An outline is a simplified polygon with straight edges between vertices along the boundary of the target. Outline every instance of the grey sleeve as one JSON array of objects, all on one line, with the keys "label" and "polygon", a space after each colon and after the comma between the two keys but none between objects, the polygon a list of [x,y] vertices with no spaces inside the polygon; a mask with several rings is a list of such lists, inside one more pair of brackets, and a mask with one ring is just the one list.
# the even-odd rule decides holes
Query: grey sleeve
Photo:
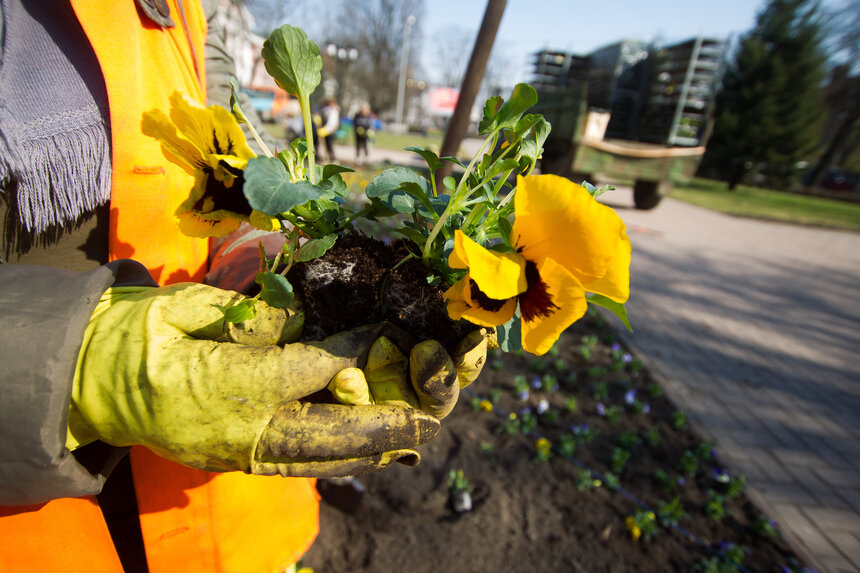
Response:
[{"label": "grey sleeve", "polygon": [[[110,286],[127,285],[156,286],[143,265],[123,259],[87,273],[75,274],[53,268],[21,265],[0,265],[0,315],[3,323],[0,332],[0,434],[0,505],[21,505],[39,503],[62,497],[75,497],[99,493],[107,476],[99,472],[93,474],[82,466],[65,447],[68,411],[77,357],[89,319],[102,293]],[[117,449],[109,470],[122,455],[124,449]]]},{"label": "grey sleeve", "polygon": [[[219,105],[229,109],[231,92],[230,79],[237,75],[234,59],[226,47],[225,40],[225,31],[218,17],[219,6],[217,0],[204,0],[202,3],[207,21],[207,34],[205,44],[205,58],[207,99],[208,105]],[[238,98],[242,111],[265,143],[273,150],[276,144],[263,125],[261,120],[253,107],[247,94],[240,92]],[[254,152],[258,154],[262,153],[246,125],[241,124],[249,145]]]}]

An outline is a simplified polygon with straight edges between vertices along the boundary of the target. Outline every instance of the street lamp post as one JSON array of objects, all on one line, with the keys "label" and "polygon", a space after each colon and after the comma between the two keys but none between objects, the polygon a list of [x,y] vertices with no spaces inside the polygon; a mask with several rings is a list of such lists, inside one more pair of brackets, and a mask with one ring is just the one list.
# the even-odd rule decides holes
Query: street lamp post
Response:
[{"label": "street lamp post", "polygon": [[346,82],[349,65],[357,60],[359,53],[357,49],[353,47],[345,47],[339,46],[333,43],[327,43],[325,50],[326,55],[328,55],[334,66],[335,98],[339,106],[343,109],[344,85]]},{"label": "street lamp post", "polygon": [[403,35],[403,45],[401,57],[396,108],[396,130],[403,130],[403,112],[406,82],[406,77],[408,69],[408,65],[411,29],[416,21],[416,17],[411,14],[406,18]]}]

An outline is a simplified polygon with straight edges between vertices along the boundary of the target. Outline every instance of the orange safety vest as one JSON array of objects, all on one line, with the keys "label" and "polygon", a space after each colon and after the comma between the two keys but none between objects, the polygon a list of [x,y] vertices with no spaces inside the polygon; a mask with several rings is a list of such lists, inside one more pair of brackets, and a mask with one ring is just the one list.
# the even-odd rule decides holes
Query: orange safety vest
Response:
[{"label": "orange safety vest", "polygon": [[[169,110],[168,96],[178,88],[190,99],[205,103],[203,62],[206,20],[197,0],[168,0],[176,27],[164,29],[142,20],[132,0],[113,1],[109,6],[99,0],[72,0],[72,6],[94,49],[104,74],[110,108],[113,163],[111,198],[110,259],[133,258],[143,263],[160,284],[203,279],[208,253],[207,241],[181,235],[172,213],[186,197],[194,179],[164,157],[156,140],[140,134],[142,112],[156,108]],[[318,498],[313,479],[249,476],[239,472],[217,474],[190,469],[157,456],[139,446],[131,451],[131,463],[149,572],[276,572],[296,562],[308,549],[318,533]],[[95,496],[67,498],[27,507],[0,507],[0,571],[122,572],[121,566]]]}]

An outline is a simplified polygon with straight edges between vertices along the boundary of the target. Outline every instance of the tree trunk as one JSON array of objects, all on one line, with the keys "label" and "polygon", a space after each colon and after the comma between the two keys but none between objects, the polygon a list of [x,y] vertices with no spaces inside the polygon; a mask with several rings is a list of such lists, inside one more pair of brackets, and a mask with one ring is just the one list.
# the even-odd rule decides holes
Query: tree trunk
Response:
[{"label": "tree trunk", "polygon": [[[456,106],[445,133],[439,156],[455,155],[467,130],[471,111],[481,84],[489,57],[501,19],[508,0],[488,0],[483,19],[461,87]],[[436,172],[437,186],[441,187],[441,182],[444,177],[450,174],[453,164],[449,162],[443,162],[443,166]]]}]

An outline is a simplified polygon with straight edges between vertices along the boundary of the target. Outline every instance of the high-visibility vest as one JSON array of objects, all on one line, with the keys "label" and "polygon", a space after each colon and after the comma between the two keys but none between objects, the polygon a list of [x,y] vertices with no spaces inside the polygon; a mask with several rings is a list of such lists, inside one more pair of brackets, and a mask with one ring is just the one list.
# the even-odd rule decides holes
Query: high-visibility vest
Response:
[{"label": "high-visibility vest", "polygon": [[[176,27],[164,29],[142,19],[133,1],[71,0],[72,6],[93,47],[104,75],[110,107],[113,173],[111,194],[110,259],[133,258],[144,264],[160,284],[203,279],[208,255],[208,241],[181,235],[172,213],[188,194],[194,178],[164,158],[157,141],[141,134],[142,112],[157,108],[168,111],[170,93],[180,89],[189,100],[205,102],[204,63],[205,17],[196,0],[167,0]],[[239,472],[217,474],[190,469],[156,456],[143,447],[134,447],[130,456],[149,572],[276,572],[296,562],[312,543],[318,533],[318,499],[313,479],[249,476]],[[7,572],[62,571],[66,573],[123,571],[95,497],[57,499],[30,507],[0,507],[0,570]]]}]

